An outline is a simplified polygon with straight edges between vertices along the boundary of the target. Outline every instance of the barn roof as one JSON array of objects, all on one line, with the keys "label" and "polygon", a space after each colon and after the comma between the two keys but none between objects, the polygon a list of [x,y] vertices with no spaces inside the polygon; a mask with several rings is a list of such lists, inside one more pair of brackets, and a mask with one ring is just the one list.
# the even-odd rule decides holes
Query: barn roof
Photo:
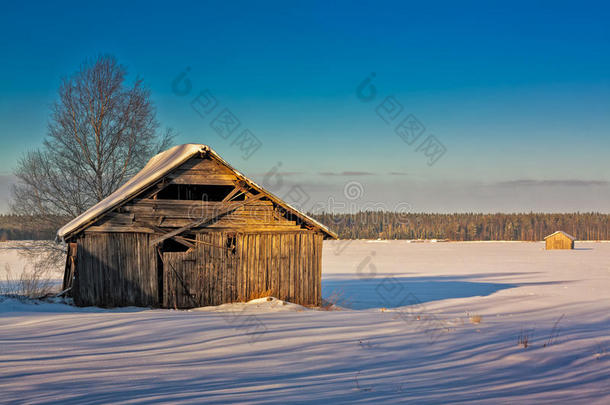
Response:
[{"label": "barn roof", "polygon": [[557,231],[549,235],[544,238],[546,240],[548,238],[558,234],[562,234],[569,238],[570,239],[574,241],[576,238],[570,235],[563,231]]},{"label": "barn roof", "polygon": [[143,169],[113,193],[84,212],[60,228],[57,233],[57,237],[61,240],[65,240],[72,235],[86,228],[106,213],[134,197],[144,190],[158,181],[191,158],[200,154],[204,153],[227,167],[234,172],[235,176],[259,192],[264,193],[266,197],[300,219],[307,224],[318,229],[331,238],[337,238],[336,234],[327,227],[288,204],[251,180],[233,168],[225,161],[209,146],[201,144],[185,144],[175,146],[154,156]]}]

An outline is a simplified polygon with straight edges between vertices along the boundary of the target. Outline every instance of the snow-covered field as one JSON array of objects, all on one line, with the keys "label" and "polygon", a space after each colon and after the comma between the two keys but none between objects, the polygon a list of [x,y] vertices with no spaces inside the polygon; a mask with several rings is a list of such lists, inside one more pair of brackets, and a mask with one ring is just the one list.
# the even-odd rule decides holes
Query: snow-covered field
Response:
[{"label": "snow-covered field", "polygon": [[[5,299],[0,305],[0,402],[33,403],[146,403],[155,402],[178,403],[454,403],[475,401],[479,403],[610,403],[610,243],[578,243],[575,251],[544,251],[542,243],[448,243],[410,244],[404,241],[331,241],[324,244],[323,275],[323,296],[347,309],[331,311],[313,310],[275,300],[182,311],[130,308],[111,310],[72,307],[59,303],[32,304]],[[0,269],[5,261],[20,262],[14,251],[0,244]]]}]

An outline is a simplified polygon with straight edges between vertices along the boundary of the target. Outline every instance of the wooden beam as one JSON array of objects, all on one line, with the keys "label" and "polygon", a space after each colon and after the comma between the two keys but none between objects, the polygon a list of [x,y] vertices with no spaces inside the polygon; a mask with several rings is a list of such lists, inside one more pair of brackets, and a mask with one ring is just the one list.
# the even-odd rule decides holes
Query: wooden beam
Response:
[{"label": "wooden beam", "polygon": [[180,236],[176,235],[173,238],[175,241],[189,248],[194,248],[195,246],[195,244],[190,242],[189,240]]},{"label": "wooden beam", "polygon": [[150,228],[137,226],[107,226],[103,225],[101,226],[90,226],[83,231],[86,233],[120,233],[124,232],[131,233],[154,233]]},{"label": "wooden beam", "polygon": [[242,188],[238,186],[237,186],[221,201],[223,202],[227,202],[231,200],[238,192],[242,191]]},{"label": "wooden beam", "polygon": [[265,196],[263,193],[259,193],[259,194],[251,198],[237,204],[233,204],[229,207],[222,210],[210,217],[202,220],[198,220],[191,223],[187,225],[167,233],[166,234],[151,241],[152,245],[157,245],[165,240],[188,230],[208,223],[219,217],[224,215],[230,212],[240,208]]}]

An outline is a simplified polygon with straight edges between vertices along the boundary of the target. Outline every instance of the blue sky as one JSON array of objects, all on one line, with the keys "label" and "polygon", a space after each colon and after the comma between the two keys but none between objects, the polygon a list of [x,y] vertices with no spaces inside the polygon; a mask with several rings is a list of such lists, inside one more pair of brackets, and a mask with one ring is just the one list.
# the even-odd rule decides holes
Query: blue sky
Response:
[{"label": "blue sky", "polygon": [[[357,206],[382,202],[389,209],[406,202],[413,211],[453,212],[488,211],[610,211],[610,6],[601,2],[508,2],[504,5],[490,5],[485,2],[311,2],[288,6],[285,2],[172,2],[170,6],[151,2],[106,2],[94,6],[78,2],[6,4],[0,17],[0,138],[0,210],[5,208],[12,171],[21,153],[40,145],[44,137],[50,103],[54,102],[61,77],[73,73],[82,61],[102,53],[114,54],[129,69],[131,79],[139,76],[150,86],[160,122],[180,132],[177,143],[208,143],[237,168],[264,184],[269,170],[281,162],[282,187],[274,191],[281,196],[297,183],[316,201],[343,201]],[[220,108],[228,108],[263,144],[248,160],[230,138],[222,139],[209,127],[214,115],[202,119],[189,105],[193,98],[206,88],[214,95]],[[409,146],[394,131],[397,122],[412,113],[426,129],[415,144]],[[445,154],[431,167],[418,145],[431,134],[447,148]],[[404,107],[400,116],[389,125],[380,118],[375,109],[390,95]],[[366,103],[356,96],[356,87],[373,72],[376,98]],[[181,97],[172,91],[172,81],[187,68],[192,91]],[[352,181],[362,185],[362,197],[351,201],[344,197],[345,186]]]}]

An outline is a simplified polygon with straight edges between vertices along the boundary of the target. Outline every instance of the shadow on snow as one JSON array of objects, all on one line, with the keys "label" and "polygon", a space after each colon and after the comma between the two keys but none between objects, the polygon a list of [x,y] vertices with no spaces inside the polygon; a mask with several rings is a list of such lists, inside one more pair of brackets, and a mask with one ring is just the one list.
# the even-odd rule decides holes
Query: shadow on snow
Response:
[{"label": "shadow on snow", "polygon": [[383,307],[388,308],[393,308],[440,300],[456,298],[464,298],[478,296],[488,296],[498,291],[519,286],[514,284],[462,281],[444,277],[375,277],[377,278],[345,279],[328,279],[322,280],[322,297],[340,306],[358,310],[377,308]]}]

